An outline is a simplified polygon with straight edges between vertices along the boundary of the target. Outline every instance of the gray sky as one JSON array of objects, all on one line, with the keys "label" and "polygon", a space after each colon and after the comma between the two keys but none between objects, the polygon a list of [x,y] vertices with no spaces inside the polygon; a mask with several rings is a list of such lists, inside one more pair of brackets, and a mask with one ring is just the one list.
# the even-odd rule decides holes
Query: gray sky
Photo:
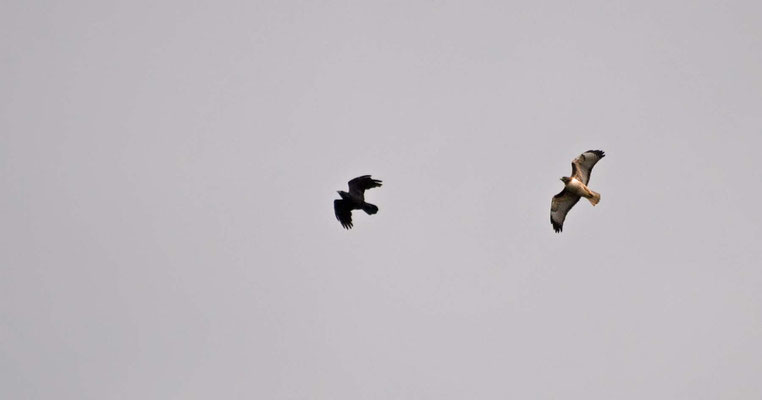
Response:
[{"label": "gray sky", "polygon": [[[0,4],[0,399],[762,399],[762,227],[759,153],[762,142],[762,3],[756,1],[299,2],[295,1],[44,2],[11,0]],[[603,194],[599,207],[581,201],[571,212],[560,236],[549,225],[549,205],[576,154],[599,147],[607,153],[592,175],[591,188]],[[349,179],[366,173],[385,181],[367,197],[381,209],[373,218],[355,212],[355,230],[344,231],[334,217],[331,203]]]}]

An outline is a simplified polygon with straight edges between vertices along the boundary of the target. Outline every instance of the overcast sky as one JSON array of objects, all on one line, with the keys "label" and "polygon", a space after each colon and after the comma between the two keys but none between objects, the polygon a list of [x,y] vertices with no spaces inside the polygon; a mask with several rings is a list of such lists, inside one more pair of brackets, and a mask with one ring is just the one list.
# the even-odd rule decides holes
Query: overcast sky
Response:
[{"label": "overcast sky", "polygon": [[[0,399],[762,399],[762,166],[762,1],[265,1],[63,2],[10,0],[0,4]],[[550,198],[561,190],[572,159],[588,148],[607,151],[589,183],[603,198],[595,208],[583,200],[570,212],[561,235],[549,223]],[[368,173],[385,182],[366,197],[381,209],[374,217],[355,212],[355,228],[346,232],[334,217],[332,203],[349,179]]]}]

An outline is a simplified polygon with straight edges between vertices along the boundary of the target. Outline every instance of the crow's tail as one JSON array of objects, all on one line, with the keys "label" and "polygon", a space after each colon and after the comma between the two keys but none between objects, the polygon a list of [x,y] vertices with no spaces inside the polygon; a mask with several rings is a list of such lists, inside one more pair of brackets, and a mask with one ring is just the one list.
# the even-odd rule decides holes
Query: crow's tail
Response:
[{"label": "crow's tail", "polygon": [[365,203],[364,205],[363,203],[362,210],[364,211],[368,214],[371,215],[376,214],[378,211],[378,207],[374,205],[369,203]]}]

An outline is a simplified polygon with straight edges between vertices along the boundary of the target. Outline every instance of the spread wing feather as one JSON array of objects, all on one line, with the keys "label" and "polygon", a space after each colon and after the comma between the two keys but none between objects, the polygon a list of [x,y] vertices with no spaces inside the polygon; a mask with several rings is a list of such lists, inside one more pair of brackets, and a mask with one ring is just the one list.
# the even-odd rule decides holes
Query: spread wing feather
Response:
[{"label": "spread wing feather", "polygon": [[590,179],[591,173],[594,166],[599,160],[606,156],[602,150],[588,150],[576,158],[572,162],[572,177],[573,177],[587,185]]},{"label": "spread wing feather", "polygon": [[564,189],[552,198],[550,218],[552,224],[555,232],[561,232],[563,228],[563,224],[567,214],[574,205],[579,201],[580,197]]},{"label": "spread wing feather", "polygon": [[365,190],[373,188],[382,186],[382,180],[371,179],[371,175],[365,175],[353,179],[348,182],[349,189],[349,193],[354,196],[361,198],[363,198]]},{"label": "spread wing feather", "polygon": [[341,199],[335,199],[334,204],[335,213],[336,217],[345,229],[349,229],[353,227],[352,218],[352,212],[350,204],[345,200]]}]

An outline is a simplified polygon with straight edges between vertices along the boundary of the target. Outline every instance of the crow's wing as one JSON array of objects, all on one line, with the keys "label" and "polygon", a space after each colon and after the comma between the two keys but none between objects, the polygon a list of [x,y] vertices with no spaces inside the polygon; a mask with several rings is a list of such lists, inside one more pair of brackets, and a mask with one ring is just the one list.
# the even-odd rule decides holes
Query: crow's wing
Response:
[{"label": "crow's wing", "polygon": [[552,198],[550,217],[551,222],[555,232],[561,232],[563,228],[563,224],[567,214],[574,205],[579,201],[580,197],[564,189]]},{"label": "crow's wing", "polygon": [[590,179],[591,173],[594,166],[599,160],[606,156],[602,150],[588,150],[576,158],[572,162],[572,173],[571,177],[575,178],[587,185]]},{"label": "crow's wing", "polygon": [[369,189],[382,186],[382,181],[371,178],[371,175],[365,175],[353,179],[348,182],[349,189],[349,193],[354,196],[362,199],[364,196],[364,191]]},{"label": "crow's wing", "polygon": [[349,204],[346,200],[336,199],[334,202],[334,208],[336,217],[345,229],[349,229],[353,227],[352,220],[352,211]]}]

